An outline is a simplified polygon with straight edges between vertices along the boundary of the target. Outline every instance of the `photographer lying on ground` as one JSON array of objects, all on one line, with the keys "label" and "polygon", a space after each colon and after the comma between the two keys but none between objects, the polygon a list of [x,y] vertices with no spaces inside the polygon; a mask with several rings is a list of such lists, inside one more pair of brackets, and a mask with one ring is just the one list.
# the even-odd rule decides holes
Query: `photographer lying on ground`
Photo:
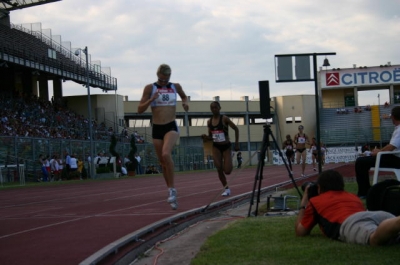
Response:
[{"label": "photographer lying on ground", "polygon": [[344,181],[342,175],[336,171],[332,170],[328,170],[321,173],[316,183],[319,195],[309,198],[308,193],[310,186],[306,186],[295,227],[295,232],[297,236],[304,236],[309,235],[313,227],[318,224],[324,235],[330,238],[349,243],[353,243],[373,246],[400,243],[400,216],[396,217],[390,213],[382,211],[366,211],[360,199],[355,195],[348,192],[344,191]]}]

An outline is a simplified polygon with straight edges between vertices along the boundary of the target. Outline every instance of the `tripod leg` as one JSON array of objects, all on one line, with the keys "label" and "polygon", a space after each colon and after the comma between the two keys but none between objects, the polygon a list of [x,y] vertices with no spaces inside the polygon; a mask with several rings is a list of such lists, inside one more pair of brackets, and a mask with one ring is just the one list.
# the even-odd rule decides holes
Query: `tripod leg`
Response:
[{"label": "tripod leg", "polygon": [[262,174],[264,165],[265,155],[266,152],[269,144],[268,141],[268,135],[266,129],[266,127],[264,127],[264,132],[262,146],[257,167],[257,170],[253,187],[252,195],[250,200],[250,204],[248,213],[248,217],[250,217],[251,213],[252,206],[254,203],[255,192],[257,185],[257,181],[258,183],[259,181],[258,186],[257,205],[256,206],[255,214],[257,217],[258,211],[258,203],[260,199],[261,186],[262,178],[263,178]]},{"label": "tripod leg", "polygon": [[[254,182],[252,193],[250,200],[250,204],[248,212],[248,217],[252,216],[251,215],[252,205],[253,207],[254,201],[255,193],[258,181],[259,182],[261,182],[262,174],[262,170],[263,164],[262,166],[261,160],[258,162],[257,169]],[[257,208],[255,212],[257,216]]]},{"label": "tripod leg", "polygon": [[287,157],[288,163],[291,173],[293,172],[291,161],[291,157]]},{"label": "tripod leg", "polygon": [[[259,202],[260,204],[261,198],[261,186],[262,182],[261,180],[263,179],[260,179],[259,183],[258,181],[258,190],[256,206],[255,216],[259,215],[258,214]],[[262,160],[260,159],[262,161],[261,164],[262,164],[260,172],[260,176],[264,175],[263,174],[263,170],[265,162],[264,163],[265,156],[264,154],[264,158]]]}]

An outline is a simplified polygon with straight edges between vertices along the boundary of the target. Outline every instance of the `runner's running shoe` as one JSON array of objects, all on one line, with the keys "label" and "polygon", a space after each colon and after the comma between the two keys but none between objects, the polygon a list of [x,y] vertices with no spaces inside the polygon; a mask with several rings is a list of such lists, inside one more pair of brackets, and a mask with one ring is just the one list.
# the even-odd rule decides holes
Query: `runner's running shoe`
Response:
[{"label": "runner's running shoe", "polygon": [[226,190],[220,195],[223,196],[229,196],[231,192],[229,188],[228,189],[224,189]]},{"label": "runner's running shoe", "polygon": [[167,200],[167,201],[170,205],[173,210],[176,210],[178,206],[177,201],[177,192],[175,188],[170,188],[169,191],[169,196]]}]

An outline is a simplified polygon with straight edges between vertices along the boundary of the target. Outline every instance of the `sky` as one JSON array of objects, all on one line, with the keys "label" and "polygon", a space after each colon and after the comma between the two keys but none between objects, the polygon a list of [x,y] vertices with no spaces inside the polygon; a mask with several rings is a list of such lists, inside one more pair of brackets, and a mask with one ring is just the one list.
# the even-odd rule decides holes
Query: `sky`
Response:
[{"label": "sky", "polygon": [[[112,76],[118,79],[118,94],[125,96],[130,100],[140,100],[145,85],[156,81],[156,70],[161,63],[168,63],[172,69],[171,81],[181,84],[186,94],[193,100],[212,101],[216,95],[222,100],[238,100],[247,95],[250,100],[259,98],[258,80],[269,80],[271,97],[289,95],[315,94],[314,82],[276,83],[274,55],[285,54],[337,52],[328,58],[332,68],[352,68],[354,63],[358,66],[377,66],[389,62],[393,65],[400,64],[398,46],[400,42],[400,0],[377,1],[373,0],[319,0],[282,0],[276,1],[254,0],[176,0],[172,1],[158,0],[64,0],[57,2],[11,12],[11,23],[16,24],[41,22],[43,29],[51,29],[53,35],[61,35],[62,41],[70,41],[73,47],[88,47],[92,61],[101,61],[102,67],[110,67]],[[388,90],[382,91],[362,92],[359,97],[360,105],[377,104],[389,100]],[[63,84],[63,96],[87,94],[81,85],[70,81]],[[102,89],[92,88],[91,94],[102,94]],[[317,56],[318,69],[325,57]]]}]

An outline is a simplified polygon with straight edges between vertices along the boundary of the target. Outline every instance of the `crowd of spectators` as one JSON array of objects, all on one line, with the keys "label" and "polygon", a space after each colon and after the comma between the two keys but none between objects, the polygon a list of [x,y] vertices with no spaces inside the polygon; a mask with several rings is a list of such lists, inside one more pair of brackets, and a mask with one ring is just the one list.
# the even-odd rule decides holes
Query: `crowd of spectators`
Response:
[{"label": "crowd of spectators", "polygon": [[10,98],[4,97],[0,99],[0,113],[1,119],[0,130],[0,134],[6,136],[34,137],[47,138],[78,139],[88,139],[88,120],[81,115],[79,115],[57,103],[48,101],[42,100],[33,95],[28,97],[16,98]]},{"label": "crowd of spectators", "polygon": [[348,114],[351,112],[349,110],[344,108],[339,108],[341,109],[336,109],[336,113],[339,114]]},{"label": "crowd of spectators", "polygon": [[[345,108],[338,108],[337,110],[336,108],[336,113],[339,114],[350,114],[350,110]],[[362,107],[358,106],[359,107],[354,107],[354,113],[362,113],[363,111]],[[370,105],[366,105],[364,109],[366,111],[371,111],[372,109]],[[390,106],[388,102],[385,102],[384,107],[386,107]]]},{"label": "crowd of spectators", "polygon": [[[22,97],[8,97],[4,95],[0,97],[0,136],[7,136],[31,137],[46,138],[70,139],[83,140],[89,140],[89,120],[82,115],[80,115],[69,109],[62,104],[54,100],[48,101],[41,99],[34,95]],[[114,131],[113,127],[108,127],[103,123],[99,123],[95,120],[91,120],[92,130],[94,140],[109,140]],[[135,137],[138,143],[144,143],[143,137],[139,135],[135,131]],[[127,129],[125,128],[121,134],[129,140],[129,134]]]},{"label": "crowd of spectators", "polygon": [[[126,142],[130,141],[130,137],[128,131],[126,127],[123,128],[120,135],[120,140],[124,142]],[[135,142],[138,143],[144,143],[145,141],[144,137],[141,135],[136,131],[134,131],[133,134],[135,138]]]}]

